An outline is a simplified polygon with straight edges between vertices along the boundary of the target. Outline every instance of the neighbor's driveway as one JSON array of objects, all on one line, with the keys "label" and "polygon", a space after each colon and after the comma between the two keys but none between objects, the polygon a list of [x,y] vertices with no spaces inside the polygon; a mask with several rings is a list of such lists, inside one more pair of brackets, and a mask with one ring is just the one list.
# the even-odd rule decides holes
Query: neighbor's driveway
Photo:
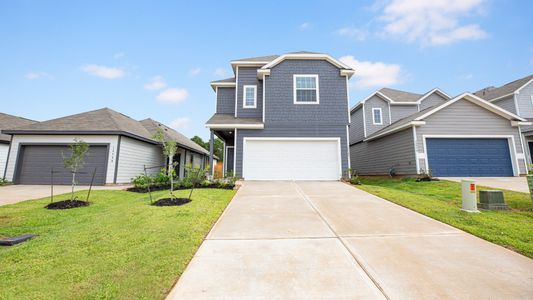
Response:
[{"label": "neighbor's driveway", "polygon": [[455,182],[461,182],[462,179],[474,180],[478,186],[483,186],[496,188],[510,190],[520,192],[529,193],[529,191],[527,183],[527,179],[524,177],[443,177],[439,179],[454,181]]},{"label": "neighbor's driveway", "polygon": [[320,298],[341,299],[376,298],[405,299],[431,298],[478,299],[528,298],[533,295],[533,261],[518,254],[339,182],[245,182],[218,222],[207,237],[170,294],[169,299],[315,299]]},{"label": "neighbor's driveway", "polygon": [[[0,206],[3,205],[11,204],[27,200],[36,199],[51,196],[50,185],[9,185],[7,186],[0,187]],[[129,187],[129,185],[119,185],[115,186],[93,186],[93,190],[120,190]],[[71,186],[60,185],[62,186],[54,186],[54,195],[57,195],[70,192],[71,190]],[[88,190],[89,186],[77,186],[75,190],[77,191],[84,190]]]}]

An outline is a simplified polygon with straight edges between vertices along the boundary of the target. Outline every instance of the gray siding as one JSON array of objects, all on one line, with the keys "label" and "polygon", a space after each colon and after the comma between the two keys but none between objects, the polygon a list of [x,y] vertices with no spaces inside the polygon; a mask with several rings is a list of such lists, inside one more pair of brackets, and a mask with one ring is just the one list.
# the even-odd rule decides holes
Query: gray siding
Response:
[{"label": "gray siding", "polygon": [[[239,67],[238,71],[238,75],[237,106],[237,116],[243,118],[262,118],[262,81],[257,80],[257,67]],[[243,108],[243,85],[257,85],[257,104],[256,108]]]},{"label": "gray siding", "polygon": [[392,105],[390,106],[392,123],[418,112],[418,105],[414,104],[415,105]]},{"label": "gray siding", "polygon": [[[425,120],[427,124],[416,128],[417,136],[417,151],[424,154],[423,135],[444,135],[455,136],[478,135],[496,136],[497,135],[509,135],[514,137],[514,146],[518,154],[523,154],[518,128],[512,127],[510,121],[483,108],[466,100],[460,100],[430,116]],[[525,173],[525,165],[523,159],[518,159],[518,165],[521,174]],[[425,160],[420,158],[420,164],[421,168],[425,166]],[[516,160],[513,159],[513,165]]]},{"label": "gray siding", "polygon": [[228,88],[228,87],[223,88],[219,87],[217,89],[217,102],[216,113],[227,114],[234,114],[235,112],[235,88],[233,87]]},{"label": "gray siding", "polygon": [[517,95],[516,93],[516,98],[519,109],[518,109],[521,117],[528,118],[533,118],[533,102],[531,96],[532,98],[533,92],[533,83],[530,83],[530,84],[523,87]]},{"label": "gray siding", "polygon": [[[388,102],[377,96],[374,96],[366,100],[364,104],[365,113],[366,131],[366,135],[368,136],[377,131],[389,125],[390,125],[389,112],[389,107]],[[374,125],[373,123],[372,108],[382,108],[382,125]]]},{"label": "gray siding", "polygon": [[[299,128],[305,128],[309,126],[321,125],[325,126],[334,125],[342,126],[345,131],[345,126],[348,125],[348,116],[347,89],[345,77],[341,76],[339,69],[328,62],[319,60],[286,60],[271,69],[271,75],[266,77],[265,84],[266,91],[265,96],[265,128],[272,125],[278,126],[291,127],[297,132]],[[320,104],[293,104],[293,74],[319,74],[319,100]]]},{"label": "gray siding", "polygon": [[362,107],[361,107],[351,115],[351,122],[349,130],[349,139],[350,143],[354,143],[360,141],[364,139],[364,128],[363,111]]},{"label": "gray siding", "polygon": [[304,128],[300,128],[296,129],[288,127],[272,127],[272,126],[263,130],[238,130],[237,134],[236,163],[236,174],[238,177],[242,176],[243,141],[245,137],[340,137],[341,143],[342,170],[343,172],[348,169],[348,152],[346,134],[346,127],[338,126],[311,126]]},{"label": "gray siding", "polygon": [[388,174],[392,166],[398,175],[409,175],[416,174],[416,160],[415,155],[412,129],[410,128],[380,139],[368,142],[361,142],[350,147],[350,153],[352,169],[357,171],[360,175],[384,175]]},{"label": "gray siding", "polygon": [[440,105],[446,102],[448,99],[443,97],[440,95],[436,93],[433,93],[425,99],[420,103],[419,108],[421,110],[423,110],[427,108],[435,106]]},{"label": "gray siding", "polygon": [[494,102],[492,102],[492,103],[512,113],[516,114],[516,108],[514,100],[514,96],[510,96]]}]

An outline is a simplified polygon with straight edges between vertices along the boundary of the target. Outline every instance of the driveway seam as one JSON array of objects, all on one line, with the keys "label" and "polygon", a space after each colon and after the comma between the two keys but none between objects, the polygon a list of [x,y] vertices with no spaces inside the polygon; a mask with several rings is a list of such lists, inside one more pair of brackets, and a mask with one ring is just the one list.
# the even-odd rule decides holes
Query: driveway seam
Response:
[{"label": "driveway seam", "polygon": [[350,250],[348,246],[345,242],[342,237],[340,237],[330,224],[329,224],[325,218],[318,209],[312,202],[298,185],[295,181],[291,181],[292,184],[300,195],[313,209],[335,236],[354,260],[357,263],[367,276],[374,284],[378,290],[382,293],[385,298],[390,300],[389,296],[385,292],[379,283],[370,273],[364,265],[356,255]]},{"label": "driveway seam", "polygon": [[324,239],[337,239],[337,237],[333,236],[329,237],[281,237],[277,238],[273,237],[259,238],[213,238],[208,240],[215,241],[238,241],[253,240],[251,241],[264,240],[266,241],[271,240],[302,240],[317,239],[315,240]]}]

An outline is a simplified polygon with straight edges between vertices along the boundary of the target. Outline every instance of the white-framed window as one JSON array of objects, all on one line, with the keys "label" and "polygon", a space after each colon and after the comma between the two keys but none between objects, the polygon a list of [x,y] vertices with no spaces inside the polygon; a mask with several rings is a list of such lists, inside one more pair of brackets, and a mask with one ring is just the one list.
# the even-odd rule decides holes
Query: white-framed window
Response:
[{"label": "white-framed window", "polygon": [[383,124],[382,119],[382,109],[380,108],[372,108],[372,113],[373,125],[381,125]]},{"label": "white-framed window", "polygon": [[255,85],[244,85],[243,88],[243,108],[256,108],[257,106],[257,86]]},{"label": "white-framed window", "polygon": [[318,75],[293,75],[293,90],[294,104],[319,104],[319,80]]}]

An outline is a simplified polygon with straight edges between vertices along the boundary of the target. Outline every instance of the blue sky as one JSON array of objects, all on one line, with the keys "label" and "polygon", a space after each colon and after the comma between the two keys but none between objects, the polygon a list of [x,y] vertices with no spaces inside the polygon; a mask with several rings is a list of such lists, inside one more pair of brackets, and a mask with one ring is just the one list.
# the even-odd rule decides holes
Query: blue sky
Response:
[{"label": "blue sky", "polygon": [[188,136],[199,135],[205,138],[209,135],[204,123],[214,112],[214,93],[209,85],[209,81],[232,76],[229,60],[240,58],[304,50],[328,53],[356,67],[356,74],[351,81],[351,105],[383,86],[422,93],[436,86],[453,95],[491,85],[497,86],[532,73],[533,68],[532,1],[467,0],[310,1],[84,1],[1,1],[0,6],[0,111],[38,120],[44,120],[104,107],[109,107],[137,119],[151,117],[176,128]]}]

